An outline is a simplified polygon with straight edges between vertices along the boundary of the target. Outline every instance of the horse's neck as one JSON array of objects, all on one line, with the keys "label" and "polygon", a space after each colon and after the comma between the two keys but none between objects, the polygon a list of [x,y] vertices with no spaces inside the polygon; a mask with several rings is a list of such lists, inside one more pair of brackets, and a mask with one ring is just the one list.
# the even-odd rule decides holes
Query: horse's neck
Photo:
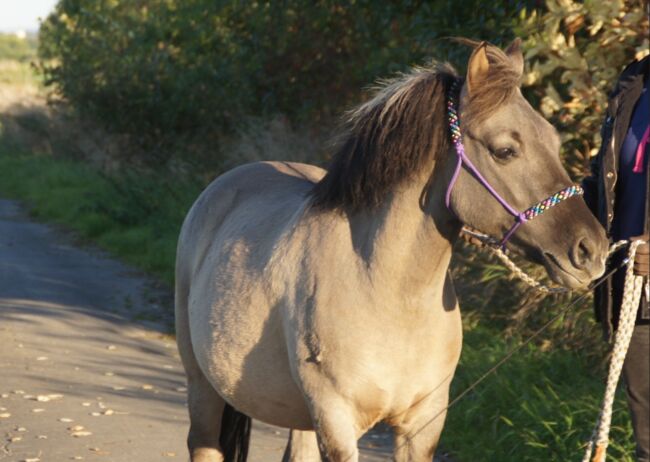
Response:
[{"label": "horse's neck", "polygon": [[443,286],[451,257],[452,244],[449,237],[454,235],[453,223],[446,219],[434,219],[438,216],[448,213],[442,202],[434,203],[425,211],[420,208],[420,200],[426,183],[415,181],[408,187],[395,192],[382,206],[371,212],[361,212],[351,217],[350,221],[356,253],[363,259],[373,285],[415,296]]}]

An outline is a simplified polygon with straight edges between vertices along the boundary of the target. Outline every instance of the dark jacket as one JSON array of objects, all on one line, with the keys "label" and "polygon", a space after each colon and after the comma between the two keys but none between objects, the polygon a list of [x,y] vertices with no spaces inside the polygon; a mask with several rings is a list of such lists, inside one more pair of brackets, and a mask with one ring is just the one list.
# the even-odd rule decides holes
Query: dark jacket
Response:
[{"label": "dark jacket", "polygon": [[[641,94],[645,80],[649,75],[650,56],[638,61],[634,61],[623,72],[610,96],[606,116],[601,129],[602,143],[598,153],[591,163],[591,175],[583,179],[584,197],[587,204],[610,236],[616,198],[616,188],[619,154],[630,124],[634,107]],[[613,327],[616,323],[620,306],[614,306],[612,290],[611,278],[595,290],[595,307],[597,319],[602,322],[606,337],[610,338]],[[644,231],[648,233],[648,216],[650,212],[650,168],[646,168],[646,174],[649,175],[646,191],[646,209]],[[638,319],[646,320],[650,317],[648,302],[644,295]]]}]

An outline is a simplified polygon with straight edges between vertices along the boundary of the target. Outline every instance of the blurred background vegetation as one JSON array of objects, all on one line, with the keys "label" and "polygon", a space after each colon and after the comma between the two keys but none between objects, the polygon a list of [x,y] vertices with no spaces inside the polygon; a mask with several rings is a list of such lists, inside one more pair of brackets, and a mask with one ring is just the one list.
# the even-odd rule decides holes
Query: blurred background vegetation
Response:
[{"label": "blurred background vegetation", "polygon": [[[368,97],[368,87],[378,80],[433,60],[450,60],[462,73],[469,51],[447,40],[452,36],[465,36],[505,46],[517,35],[524,40],[526,63],[523,92],[562,133],[564,163],[577,181],[584,175],[599,144],[599,129],[609,91],[627,63],[648,53],[648,19],[641,0],[532,0],[489,2],[473,0],[341,1],[61,0],[42,24],[38,39],[0,35],[0,194],[28,200],[34,215],[67,224],[85,238],[171,283],[176,238],[183,216],[201,189],[220,172],[244,162],[270,158],[325,164],[341,113]],[[458,461],[503,461],[576,460],[597,413],[605,353],[598,328],[593,322],[588,301],[554,324],[544,337],[451,413],[443,443]],[[452,266],[464,315],[467,342],[453,390],[461,390],[509,348],[556,313],[571,296],[540,298],[512,279],[491,257],[459,243]],[[609,460],[630,461],[631,433],[622,401],[618,403]],[[28,83],[38,88],[34,92],[15,89]],[[528,268],[543,278],[543,270]]]}]

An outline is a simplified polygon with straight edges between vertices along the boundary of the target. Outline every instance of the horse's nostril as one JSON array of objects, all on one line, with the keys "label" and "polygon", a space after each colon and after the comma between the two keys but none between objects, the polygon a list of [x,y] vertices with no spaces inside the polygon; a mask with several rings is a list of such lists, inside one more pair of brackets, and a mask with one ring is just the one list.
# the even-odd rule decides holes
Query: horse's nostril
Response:
[{"label": "horse's nostril", "polygon": [[595,248],[593,242],[587,238],[583,237],[578,242],[574,247],[571,253],[571,260],[574,266],[579,269],[585,269],[592,261],[595,256]]}]

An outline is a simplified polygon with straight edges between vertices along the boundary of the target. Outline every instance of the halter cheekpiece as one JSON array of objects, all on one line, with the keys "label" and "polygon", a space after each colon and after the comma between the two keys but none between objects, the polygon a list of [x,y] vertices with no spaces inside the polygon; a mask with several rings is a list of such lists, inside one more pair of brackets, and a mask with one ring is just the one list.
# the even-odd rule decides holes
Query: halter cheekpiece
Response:
[{"label": "halter cheekpiece", "polygon": [[506,211],[514,217],[515,221],[511,227],[504,235],[499,244],[504,249],[507,242],[522,224],[540,215],[570,197],[585,193],[580,185],[573,185],[559,191],[520,213],[500,196],[478,170],[466,155],[462,141],[462,137],[457,109],[460,90],[459,80],[455,79],[450,87],[447,99],[448,118],[451,136],[458,158],[454,173],[446,191],[445,202],[450,211],[450,200],[451,192],[459,175],[462,166],[464,165],[487,191],[501,204]]}]

